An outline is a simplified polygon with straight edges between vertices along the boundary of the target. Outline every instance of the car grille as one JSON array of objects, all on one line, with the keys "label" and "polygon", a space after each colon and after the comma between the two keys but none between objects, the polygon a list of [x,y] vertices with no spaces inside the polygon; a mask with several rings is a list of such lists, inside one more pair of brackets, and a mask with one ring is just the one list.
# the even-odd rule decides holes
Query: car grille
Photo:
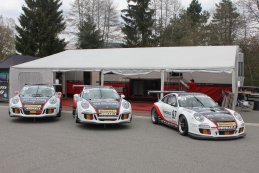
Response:
[{"label": "car grille", "polygon": [[232,130],[233,131],[219,131],[219,135],[232,135],[236,132]]}]

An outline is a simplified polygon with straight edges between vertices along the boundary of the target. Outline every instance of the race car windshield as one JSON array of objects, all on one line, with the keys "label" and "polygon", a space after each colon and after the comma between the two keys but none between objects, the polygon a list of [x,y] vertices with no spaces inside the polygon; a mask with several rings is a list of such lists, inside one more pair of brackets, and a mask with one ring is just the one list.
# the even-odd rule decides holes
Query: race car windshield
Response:
[{"label": "race car windshield", "polygon": [[23,96],[38,97],[48,97],[53,96],[55,92],[54,89],[47,86],[26,86],[24,87],[23,88],[20,93]]},{"label": "race car windshield", "polygon": [[182,107],[202,107],[211,108],[219,106],[209,97],[204,95],[183,95],[178,97],[179,106]]},{"label": "race car windshield", "polygon": [[88,100],[97,99],[113,99],[118,100],[120,98],[118,94],[115,90],[109,89],[102,89],[96,88],[98,89],[90,89],[85,91],[83,95],[83,98]]}]

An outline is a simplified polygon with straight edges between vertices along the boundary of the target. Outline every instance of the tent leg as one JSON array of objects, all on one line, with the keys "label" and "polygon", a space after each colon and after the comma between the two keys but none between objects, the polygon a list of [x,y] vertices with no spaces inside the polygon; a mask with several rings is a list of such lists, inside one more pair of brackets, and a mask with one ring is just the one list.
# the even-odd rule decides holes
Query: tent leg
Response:
[{"label": "tent leg", "polygon": [[165,73],[164,72],[166,71],[162,70],[161,73],[161,90],[160,99],[162,99],[164,95],[163,91],[164,93],[164,77]]},{"label": "tent leg", "polygon": [[64,97],[67,97],[67,95],[66,92],[67,94],[66,89],[66,72],[62,72],[62,93]]},{"label": "tent leg", "polygon": [[100,85],[103,86],[104,84],[104,73],[102,69],[101,72],[101,81]]},{"label": "tent leg", "polygon": [[237,70],[233,69],[232,74],[232,88],[233,96],[232,109],[235,110],[237,99],[238,91],[237,80],[236,71]]}]

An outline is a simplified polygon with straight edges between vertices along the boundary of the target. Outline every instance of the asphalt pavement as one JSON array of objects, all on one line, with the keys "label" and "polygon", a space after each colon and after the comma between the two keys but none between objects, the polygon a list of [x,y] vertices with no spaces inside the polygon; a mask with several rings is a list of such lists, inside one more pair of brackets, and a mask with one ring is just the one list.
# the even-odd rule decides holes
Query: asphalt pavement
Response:
[{"label": "asphalt pavement", "polygon": [[221,172],[230,173],[258,173],[259,167],[259,124],[257,124],[257,111],[253,115],[255,118],[250,119],[248,115],[249,125],[247,125],[247,137],[235,140],[225,140],[221,141],[201,140],[180,136],[176,130],[159,125],[153,125],[147,115],[135,116],[131,124],[120,125],[116,126],[112,125],[108,126],[82,125],[75,124],[70,112],[64,111],[60,119],[29,119],[9,118],[6,106],[0,106],[0,173],[45,173],[49,172],[54,173],[61,173],[83,172],[96,173],[100,172],[111,173],[166,173],[171,172],[180,173],[217,173]]}]

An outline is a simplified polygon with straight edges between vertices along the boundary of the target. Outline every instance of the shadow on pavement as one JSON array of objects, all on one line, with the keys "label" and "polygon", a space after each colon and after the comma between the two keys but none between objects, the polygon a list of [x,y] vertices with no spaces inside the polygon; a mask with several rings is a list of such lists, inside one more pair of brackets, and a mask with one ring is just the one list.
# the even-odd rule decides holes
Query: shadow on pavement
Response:
[{"label": "shadow on pavement", "polygon": [[61,120],[61,118],[46,117],[40,118],[25,118],[15,117],[17,118],[13,118],[12,121],[12,122],[16,123],[20,123],[29,124],[34,123],[32,124],[37,123],[41,124],[44,123],[54,123]]},{"label": "shadow on pavement", "polygon": [[123,130],[127,130],[131,129],[132,126],[130,122],[129,124],[105,124],[107,125],[101,124],[79,124],[77,125],[79,128],[87,130],[91,130],[96,131],[96,130],[103,131],[112,131]]}]

